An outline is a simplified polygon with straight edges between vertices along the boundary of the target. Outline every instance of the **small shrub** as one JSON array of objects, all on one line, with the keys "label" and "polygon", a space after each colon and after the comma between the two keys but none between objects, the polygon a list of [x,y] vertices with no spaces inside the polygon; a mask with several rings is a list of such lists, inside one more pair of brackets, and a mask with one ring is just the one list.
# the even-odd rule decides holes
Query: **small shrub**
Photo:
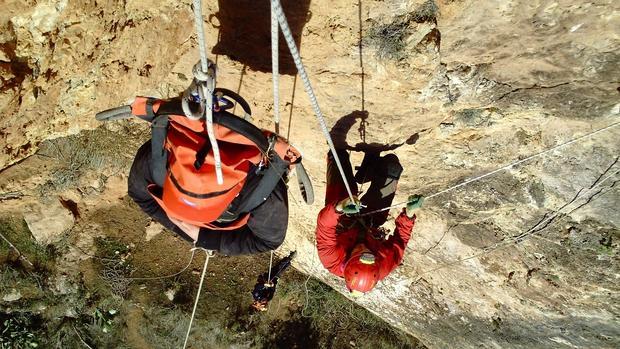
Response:
[{"label": "small shrub", "polygon": [[407,17],[400,17],[387,24],[376,24],[369,29],[364,39],[365,43],[375,48],[379,58],[384,59],[401,60],[406,57],[406,38],[410,35],[409,20]]},{"label": "small shrub", "polygon": [[385,24],[374,23],[367,32],[364,39],[364,43],[376,49],[377,56],[382,59],[389,59],[399,61],[407,58],[407,39],[413,33],[412,22],[419,23],[423,23],[428,22],[435,23],[437,14],[439,9],[436,3],[432,0],[428,0],[411,13],[396,17],[392,22]]},{"label": "small shrub", "polygon": [[40,333],[39,333],[37,321],[34,316],[28,313],[10,314],[4,314],[0,313],[0,349],[15,349],[38,348],[41,342],[39,338]]},{"label": "small shrub", "polygon": [[104,171],[124,171],[131,163],[135,154],[135,143],[141,141],[128,130],[124,133],[110,131],[102,126],[94,130],[84,131],[77,135],[48,140],[42,143],[37,154],[54,160],[57,166],[49,180],[39,188],[42,194],[52,191],[57,191],[76,186],[80,178],[89,171],[99,171],[100,175]]},{"label": "small shrub", "polygon": [[436,17],[439,9],[436,3],[432,0],[428,0],[418,7],[411,15],[411,19],[417,23],[432,22],[436,22]]}]

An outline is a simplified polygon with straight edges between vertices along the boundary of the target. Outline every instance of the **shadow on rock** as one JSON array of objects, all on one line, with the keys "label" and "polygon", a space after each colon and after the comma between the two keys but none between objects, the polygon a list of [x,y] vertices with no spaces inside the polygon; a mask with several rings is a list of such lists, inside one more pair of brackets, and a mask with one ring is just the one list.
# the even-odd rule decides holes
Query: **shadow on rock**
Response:
[{"label": "shadow on rock", "polygon": [[[219,11],[214,15],[219,23],[220,34],[218,42],[213,49],[213,53],[225,55],[247,66],[252,70],[264,72],[271,72],[271,40],[270,3],[266,1],[240,0],[219,0]],[[293,37],[298,48],[300,47],[301,36],[304,25],[311,17],[309,10],[310,0],[283,0],[282,5]],[[281,74],[295,75],[297,71],[294,63],[282,34],[279,36],[279,66]]]},{"label": "shadow on rock", "polygon": [[[366,152],[379,152],[395,150],[405,144],[412,145],[416,143],[420,136],[417,132],[408,137],[404,142],[396,143],[389,143],[385,144],[376,142],[368,143],[366,141],[366,127],[368,124],[369,115],[367,111],[354,111],[342,117],[336,122],[330,131],[330,135],[334,144],[337,149],[345,149],[353,151]],[[346,139],[348,134],[356,123],[359,118],[360,124],[357,130],[361,141],[352,146],[348,144]]]}]

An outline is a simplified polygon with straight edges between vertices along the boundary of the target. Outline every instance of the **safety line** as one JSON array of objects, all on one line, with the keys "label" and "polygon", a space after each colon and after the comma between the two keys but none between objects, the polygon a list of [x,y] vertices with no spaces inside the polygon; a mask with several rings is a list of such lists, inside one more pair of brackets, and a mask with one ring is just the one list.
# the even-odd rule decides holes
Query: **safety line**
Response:
[{"label": "safety line", "polygon": [[272,10],[276,15],[286,42],[288,46],[300,76],[302,80],[306,91],[308,95],[316,117],[323,132],[343,180],[346,189],[350,199],[354,202],[354,198],[347,180],[341,163],[330,135],[323,115],[320,109],[318,102],[303,64],[298,50],[291,32],[285,15],[279,0],[271,0]]},{"label": "safety line", "polygon": [[270,260],[268,274],[267,282],[270,283],[271,283],[271,273],[273,258],[274,252],[272,249],[270,252]]},{"label": "safety line", "polygon": [[273,92],[273,105],[274,113],[275,133],[279,134],[280,117],[279,110],[279,50],[279,29],[278,20],[275,14],[274,8],[274,4],[275,3],[271,2],[271,38],[272,60],[272,70]]},{"label": "safety line", "polygon": [[201,67],[202,70],[205,74],[208,70],[208,64],[206,44],[206,36],[204,31],[202,13],[201,4],[202,0],[193,0],[193,5],[195,25],[197,33],[199,48]]},{"label": "safety line", "polygon": [[2,238],[9,246],[11,248],[15,251],[17,252],[18,256],[19,259],[27,263],[31,267],[33,267],[33,265],[21,252],[21,251],[16,248],[1,232],[0,234],[0,238]]},{"label": "safety line", "polygon": [[[215,87],[215,73],[213,73],[210,79],[206,79],[206,81],[201,81],[200,88],[202,91],[202,97],[206,105],[206,126],[209,139],[213,151],[217,185],[223,185],[223,178],[221,166],[221,159],[218,144],[213,131],[213,91]],[[202,0],[193,0],[194,17],[199,46],[201,69],[203,74],[208,76],[209,64],[207,57],[206,40],[203,23],[201,4]]]},{"label": "safety line", "polygon": [[210,258],[210,254],[211,252],[205,249],[206,257],[200,281],[191,317],[184,343],[183,348],[184,349],[186,348],[195,315],[200,297],[200,295],[202,288],[207,269],[208,263]]},{"label": "safety line", "polygon": [[535,226],[503,243],[499,243],[491,247],[486,248],[485,250],[470,256],[451,262],[450,262],[438,267],[430,269],[419,274],[415,282],[417,282],[421,279],[423,275],[455,265],[471,259],[486,255],[499,249],[512,245],[512,242],[516,244],[524,241],[528,238],[536,234],[536,229],[551,222],[559,215],[563,213],[565,209],[585,197],[595,189],[612,177],[619,173],[620,173],[620,170],[618,170],[598,182],[583,193],[581,193],[570,202],[559,209],[550,216],[538,222]]},{"label": "safety line", "polygon": [[[497,173],[546,154],[552,151],[572,144],[579,141],[610,129],[620,124],[620,122],[617,122],[604,127],[557,145],[529,156],[523,159],[514,162],[482,175],[466,180],[461,183],[435,193],[425,196],[425,200],[431,199],[437,196],[479,180],[493,175]],[[364,216],[398,207],[402,207],[409,202],[405,201],[387,207],[363,213],[357,216]]]}]

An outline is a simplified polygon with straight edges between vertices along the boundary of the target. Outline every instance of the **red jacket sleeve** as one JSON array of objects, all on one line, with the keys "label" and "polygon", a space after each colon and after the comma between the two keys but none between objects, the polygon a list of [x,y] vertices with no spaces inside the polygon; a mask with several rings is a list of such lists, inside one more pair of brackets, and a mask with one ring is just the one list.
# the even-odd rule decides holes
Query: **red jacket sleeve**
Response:
[{"label": "red jacket sleeve", "polygon": [[342,278],[343,274],[340,268],[346,257],[346,252],[343,246],[338,245],[336,230],[339,218],[341,214],[337,213],[335,209],[336,204],[335,202],[324,207],[318,215],[316,233],[316,239],[318,254],[322,264],[327,269],[332,273]]},{"label": "red jacket sleeve", "polygon": [[416,218],[415,214],[412,218],[407,217],[404,210],[395,220],[396,228],[393,235],[389,239],[384,242],[378,252],[381,257],[380,259],[379,272],[379,280],[384,278],[400,264],[403,258],[404,252],[411,235],[412,230],[415,223]]}]

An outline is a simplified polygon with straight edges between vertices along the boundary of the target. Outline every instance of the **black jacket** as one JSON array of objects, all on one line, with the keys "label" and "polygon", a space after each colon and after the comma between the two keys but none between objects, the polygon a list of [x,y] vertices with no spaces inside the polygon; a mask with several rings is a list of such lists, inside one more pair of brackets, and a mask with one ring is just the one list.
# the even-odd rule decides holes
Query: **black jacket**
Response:
[{"label": "black jacket", "polygon": [[[250,217],[246,226],[233,230],[224,231],[201,228],[196,246],[212,250],[216,250],[226,255],[233,255],[257,253],[275,249],[282,243],[285,237],[288,221],[288,201],[286,184],[281,180],[266,201],[250,212]],[[180,229],[170,220],[165,212],[151,196],[147,190],[147,185],[154,183],[151,173],[151,144],[149,140],[139,148],[131,168],[128,181],[128,194],[140,207],[146,213],[151,217],[186,240],[193,242],[191,238]]]}]

